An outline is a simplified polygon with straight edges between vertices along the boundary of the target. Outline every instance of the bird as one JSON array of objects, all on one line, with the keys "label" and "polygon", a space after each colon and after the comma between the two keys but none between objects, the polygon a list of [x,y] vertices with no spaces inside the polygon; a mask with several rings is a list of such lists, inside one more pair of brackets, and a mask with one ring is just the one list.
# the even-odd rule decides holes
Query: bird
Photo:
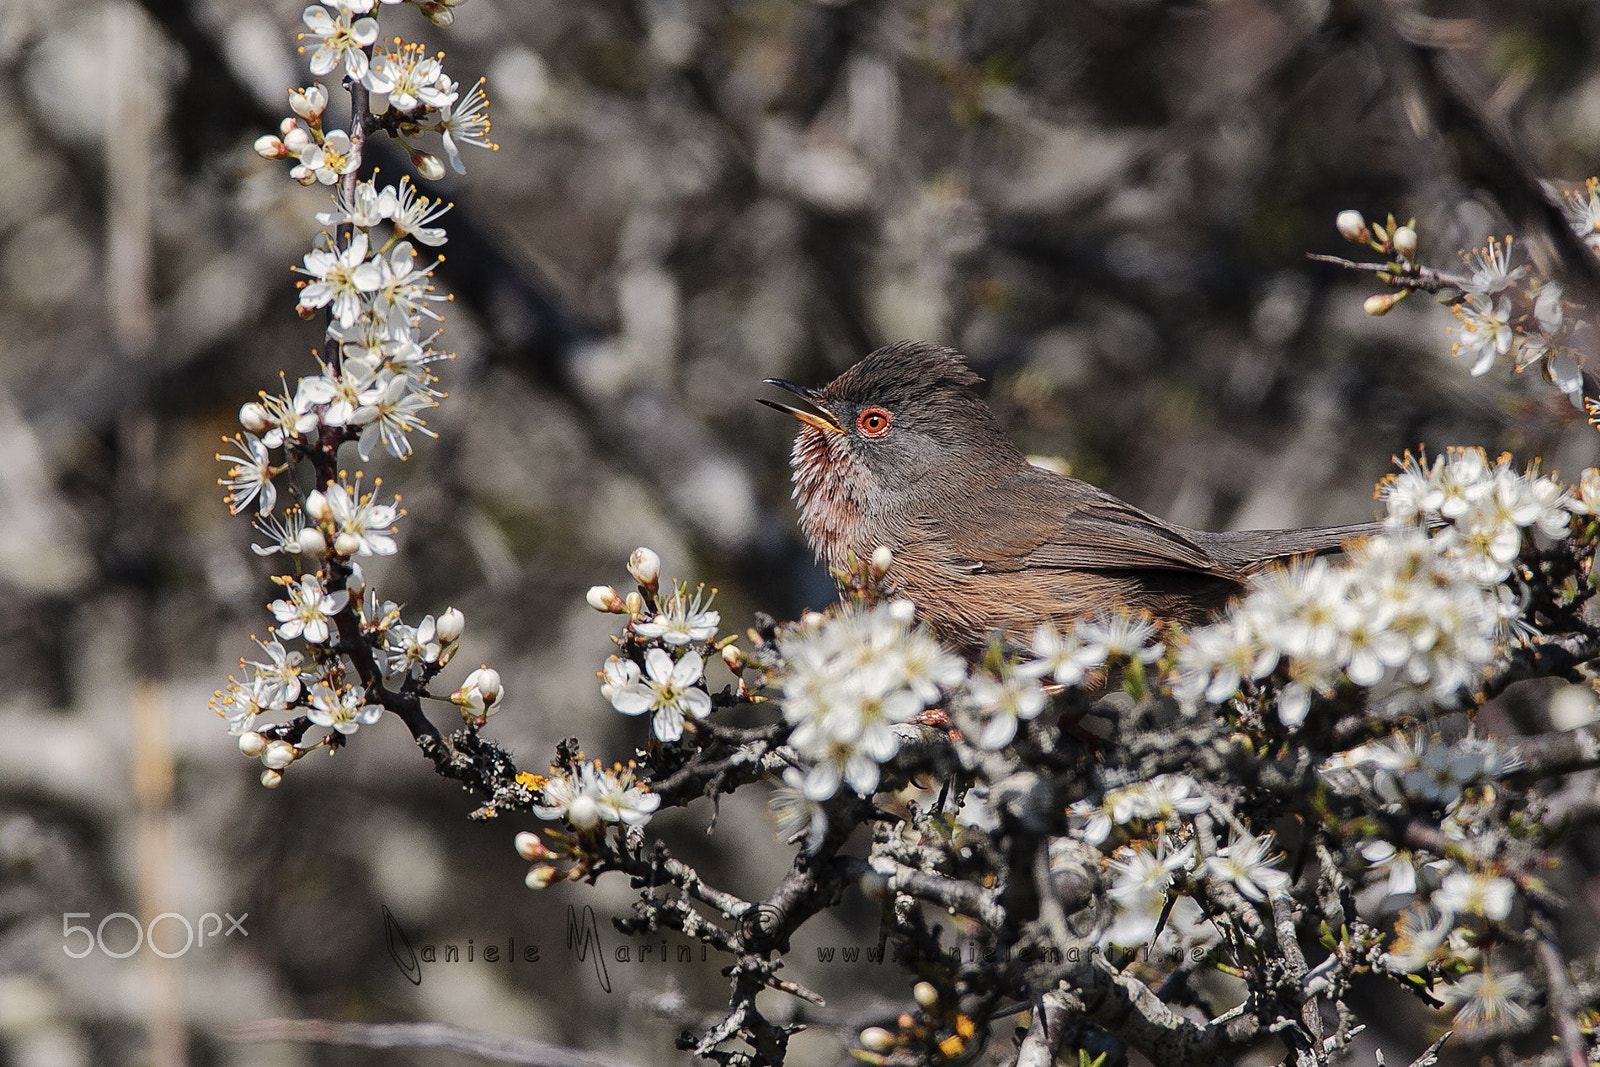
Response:
[{"label": "bird", "polygon": [[1146,613],[1165,626],[1203,624],[1242,594],[1252,573],[1275,561],[1331,553],[1382,528],[1373,522],[1299,529],[1210,532],[1168,523],[1084,481],[1035,466],[1017,449],[975,387],[983,381],[952,348],[910,339],[879,348],[818,390],[776,377],[763,380],[804,400],[809,410],[761,397],[758,401],[801,422],[790,458],[801,529],[818,558],[837,571],[886,547],[891,561],[884,578],[891,595],[911,601],[918,615],[944,643],[975,661],[995,640],[1026,645],[1041,624],[1061,628],[1109,609]]}]

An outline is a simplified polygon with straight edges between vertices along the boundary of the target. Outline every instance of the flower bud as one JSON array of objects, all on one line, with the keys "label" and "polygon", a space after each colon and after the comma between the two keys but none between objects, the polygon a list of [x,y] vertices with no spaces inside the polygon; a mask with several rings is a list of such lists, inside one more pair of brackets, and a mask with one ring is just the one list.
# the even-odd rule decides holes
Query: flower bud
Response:
[{"label": "flower bud", "polygon": [[913,989],[913,996],[917,1004],[925,1011],[932,1012],[940,1001],[939,991],[932,983],[925,981],[916,983]]},{"label": "flower bud", "polygon": [[525,879],[525,883],[529,889],[540,890],[547,888],[556,878],[560,873],[557,868],[546,865],[531,869]]},{"label": "flower bud", "polygon": [[589,605],[597,611],[605,613],[623,613],[626,609],[625,603],[613,587],[608,585],[596,585],[587,590],[586,599]]},{"label": "flower bud", "polygon": [[361,542],[359,537],[348,531],[342,531],[335,537],[334,548],[336,553],[341,556],[352,556],[359,550]]},{"label": "flower bud", "polygon": [[444,165],[435,155],[418,151],[411,154],[411,162],[421,176],[430,181],[437,181],[442,179],[446,173]]},{"label": "flower bud", "polygon": [[283,138],[284,145],[288,151],[298,157],[313,147],[315,142],[310,133],[303,127],[296,125],[286,131]]},{"label": "flower bud", "polygon": [[318,122],[328,102],[327,91],[319,84],[315,84],[307,88],[290,93],[290,105],[295,114],[314,124]]},{"label": "flower bud", "polygon": [[293,745],[285,741],[275,740],[268,744],[259,757],[264,766],[272,770],[280,770],[294,762],[298,755]]},{"label": "flower bud", "polygon": [[364,594],[366,583],[364,571],[358,563],[351,563],[350,572],[344,587],[351,597],[359,598]]},{"label": "flower bud", "polygon": [[730,671],[736,674],[742,670],[744,665],[744,658],[740,649],[736,645],[730,644],[721,648],[721,658]]},{"label": "flower bud", "polygon": [[256,140],[253,146],[256,153],[268,160],[276,160],[288,158],[291,154],[281,138],[275,135],[264,135]]},{"label": "flower bud", "polygon": [[[290,177],[295,181],[303,186],[310,186],[317,183],[317,176],[315,171],[301,164],[291,168]],[[317,313],[315,309],[307,309],[301,308],[301,317],[307,319],[314,318]]]},{"label": "flower bud", "polygon": [[306,497],[305,508],[306,514],[312,519],[319,523],[332,521],[333,514],[324,493],[320,490],[314,490]]},{"label": "flower bud", "polygon": [[1393,247],[1397,254],[1408,259],[1414,259],[1417,250],[1418,236],[1415,230],[1409,226],[1399,226],[1392,236]]},{"label": "flower bud", "polygon": [[646,547],[640,547],[635,550],[630,557],[627,567],[629,574],[637,581],[640,586],[653,592],[658,588],[659,580],[660,559],[657,553]]},{"label": "flower bud", "polygon": [[256,402],[248,402],[241,407],[239,413],[239,420],[242,427],[247,431],[254,434],[260,434],[272,425],[264,407]]},{"label": "flower bud", "polygon": [[283,778],[280,770],[267,769],[261,773],[260,780],[262,786],[269,789],[274,789],[281,785]]},{"label": "flower bud", "polygon": [[1376,317],[1386,314],[1404,295],[1404,291],[1390,293],[1376,294],[1364,300],[1363,309],[1367,315]]},{"label": "flower bud", "polygon": [[636,590],[627,594],[623,601],[623,609],[630,617],[639,618],[644,614],[644,597]]},{"label": "flower bud", "polygon": [[464,615],[460,610],[450,607],[438,617],[436,624],[436,635],[440,641],[446,644],[452,644],[459,641],[464,631],[465,620]]},{"label": "flower bud", "polygon": [[524,860],[531,862],[548,857],[552,854],[539,834],[523,830],[515,835],[515,849]]},{"label": "flower bud", "polygon": [[496,712],[504,693],[499,673],[485,665],[470,673],[461,686],[448,698],[461,709],[463,718],[480,724],[490,715]]},{"label": "flower bud", "polygon": [[500,674],[495,670],[484,665],[469,675],[466,684],[476,686],[483,695],[486,702],[492,705],[499,702],[503,693]]},{"label": "flower bud", "polygon": [[442,3],[434,2],[425,2],[422,6],[422,12],[432,24],[441,29],[448,29],[453,25],[454,15],[451,8]]},{"label": "flower bud", "polygon": [[281,137],[287,138],[292,131],[300,128],[296,120],[292,117],[286,117],[280,123],[279,132]]},{"label": "flower bud", "polygon": [[876,1052],[890,1052],[898,1045],[898,1040],[895,1034],[883,1027],[869,1027],[861,1031],[858,1039],[862,1048]]},{"label": "flower bud", "polygon": [[314,527],[308,527],[299,532],[297,539],[297,545],[300,552],[311,555],[320,555],[326,552],[327,548],[326,539],[320,530]]},{"label": "flower bud", "polygon": [[250,758],[258,758],[266,748],[268,743],[265,737],[259,733],[252,731],[239,735],[238,745],[242,754]]},{"label": "flower bud", "polygon": [[577,830],[584,831],[592,829],[599,824],[601,817],[600,809],[596,800],[586,793],[577,797],[568,808],[567,815],[568,820]]},{"label": "flower bud", "polygon": [[875,576],[881,576],[887,573],[893,562],[893,552],[887,545],[879,545],[874,550],[871,557],[871,567]]},{"label": "flower bud", "polygon": [[1359,211],[1347,209],[1338,213],[1336,220],[1336,227],[1341,236],[1354,243],[1365,243],[1371,235],[1364,217]]}]

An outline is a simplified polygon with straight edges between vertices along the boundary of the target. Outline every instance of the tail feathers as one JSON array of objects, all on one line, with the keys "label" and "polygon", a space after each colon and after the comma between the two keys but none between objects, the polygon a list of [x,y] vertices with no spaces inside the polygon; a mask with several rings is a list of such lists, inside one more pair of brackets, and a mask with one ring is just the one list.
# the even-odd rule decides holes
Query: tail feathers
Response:
[{"label": "tail feathers", "polygon": [[1202,546],[1220,562],[1228,566],[1247,571],[1268,562],[1301,555],[1321,555],[1340,551],[1346,542],[1380,533],[1383,528],[1382,523],[1371,522],[1325,527],[1278,530],[1248,530],[1204,534]]}]

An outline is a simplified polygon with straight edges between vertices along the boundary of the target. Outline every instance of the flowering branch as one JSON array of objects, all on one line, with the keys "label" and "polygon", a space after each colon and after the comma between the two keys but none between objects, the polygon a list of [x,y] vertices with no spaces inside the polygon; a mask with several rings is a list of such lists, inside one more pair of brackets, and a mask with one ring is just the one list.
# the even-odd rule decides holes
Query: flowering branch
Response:
[{"label": "flowering branch", "polygon": [[[724,1064],[779,1064],[795,1027],[766,1018],[757,998],[770,989],[819,1005],[819,995],[780,974],[802,928],[856,889],[884,904],[885,938],[917,962],[907,1010],[856,1035],[858,1059],[882,1065],[933,1065],[971,1056],[1021,1004],[1035,1011],[1021,1054],[1032,1061],[1124,1046],[1159,1064],[1223,1063],[1274,1037],[1303,1065],[1346,1051],[1357,1029],[1347,991],[1364,974],[1451,1009],[1457,1026],[1478,1041],[1504,1041],[1538,1030],[1541,986],[1565,1056],[1591,1053],[1581,1022],[1600,1001],[1560,960],[1537,783],[1600,764],[1587,730],[1504,745],[1465,725],[1475,708],[1524,677],[1593,678],[1600,633],[1590,620],[1600,528],[1600,470],[1571,481],[1473,449],[1405,456],[1381,487],[1383,531],[1328,558],[1261,571],[1233,607],[1188,632],[1112,608],[965,659],[943,646],[886,583],[895,558],[884,548],[838,572],[842,603],[796,621],[725,636],[713,589],[663,578],[659,556],[641,547],[627,562],[627,591],[597,584],[586,600],[617,623],[613,649],[598,671],[600,696],[635,732],[627,758],[608,763],[562,741],[544,773],[529,773],[482,733],[507,696],[499,672],[483,664],[447,693],[436,688],[458,652],[467,620],[453,609],[410,619],[369,584],[359,558],[399,552],[400,500],[341,464],[341,450],[404,461],[436,405],[444,303],[419,248],[442,247],[444,206],[405,179],[380,187],[362,161],[372,137],[394,138],[424,178],[461,168],[462,146],[492,147],[482,88],[463,89],[420,44],[380,39],[373,0],[334,0],[304,12],[309,70],[350,92],[350,130],[324,129],[329,91],[317,83],[290,94],[290,115],[255,147],[298,181],[335,191],[300,267],[299,314],[325,323],[316,371],[242,406],[222,483],[234,513],[254,513],[262,555],[286,560],[261,653],[213,701],[270,787],[312,749],[339,750],[386,712],[400,718],[434,768],[478,797],[477,819],[522,812],[547,824],[515,837],[531,890],[622,874],[639,896],[624,933],[669,929],[727,956],[727,1010],[682,1046]],[[1338,229],[1383,258],[1367,266],[1389,290],[1367,304],[1378,315],[1411,290],[1448,294],[1474,375],[1510,355],[1519,371],[1535,365],[1578,405],[1585,397],[1586,310],[1492,240],[1454,274],[1421,264],[1415,224],[1373,225],[1347,211]],[[792,857],[786,875],[759,900],[730,894],[649,836],[656,812],[761,788]],[[1566,197],[1574,234],[1594,242],[1600,195],[1594,183]],[[427,702],[453,704],[463,723],[447,737]],[[1202,992],[1201,971],[1230,979],[1227,994]],[[984,951],[949,955],[952,928]],[[428,0],[421,10],[446,25],[454,5]]]}]

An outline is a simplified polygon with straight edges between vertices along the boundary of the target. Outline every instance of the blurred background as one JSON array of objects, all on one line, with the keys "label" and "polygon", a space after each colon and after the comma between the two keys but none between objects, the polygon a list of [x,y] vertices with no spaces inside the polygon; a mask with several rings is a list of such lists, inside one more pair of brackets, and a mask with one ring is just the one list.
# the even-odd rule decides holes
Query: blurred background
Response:
[{"label": "blurred background", "polygon": [[[1442,0],[1421,10],[1372,0],[1018,0],[1004,4],[933,0],[470,0],[446,33],[408,7],[379,10],[384,32],[428,43],[464,85],[487,75],[497,143],[434,190],[449,200],[443,385],[451,393],[411,461],[366,464],[406,501],[400,552],[367,572],[414,620],[454,604],[469,621],[449,682],[483,661],[504,673],[510,695],[488,731],[535,771],[573,734],[591,755],[623,759],[643,737],[596,690],[612,622],[584,606],[586,586],[623,581],[627,552],[649,544],[672,574],[717,586],[725,632],[830,601],[831,587],[798,538],[787,490],[791,422],[752,403],[769,375],[820,385],[879,344],[916,336],[960,347],[989,381],[991,401],[1019,442],[1163,517],[1213,529],[1369,519],[1373,484],[1405,447],[1484,444],[1573,473],[1595,461],[1597,437],[1544,382],[1471,377],[1449,356],[1448,313],[1422,298],[1368,318],[1370,279],[1306,260],[1305,252],[1348,253],[1332,225],[1340,208],[1417,217],[1423,258],[1435,264],[1527,222],[1516,196],[1530,174],[1573,184],[1600,169],[1600,8],[1584,0]],[[364,728],[336,759],[306,759],[270,794],[206,703],[269,624],[272,564],[251,554],[249,523],[226,515],[213,458],[244,400],[312,370],[322,328],[294,315],[294,274],[328,201],[249,149],[287,113],[285,90],[305,83],[297,0],[0,0],[0,515],[0,886],[0,1065],[473,1063],[465,1056],[282,1043],[232,1029],[255,1020],[436,1021],[600,1051],[614,1064],[676,1062],[672,1039],[726,1003],[718,962],[614,931],[633,894],[618,881],[529,893],[507,823],[467,822],[473,799],[431,774],[397,721]],[[835,1063],[871,1012],[906,1003],[912,978],[900,967],[823,961],[821,949],[876,944],[875,908],[854,898],[798,936],[792,975],[830,998],[790,1062]],[[789,861],[754,791],[725,801],[713,836],[704,808],[658,815],[651,829],[732,892],[763,896]],[[1406,1063],[1448,1021],[1373,989],[1366,1047]],[[1592,719],[1592,692],[1544,689],[1505,701],[1483,721],[1503,733]],[[1562,887],[1577,914],[1593,908],[1600,851],[1580,832]],[[592,905],[605,974],[569,949],[569,906]],[[1494,129],[1516,130],[1520,152],[1492,151]],[[396,943],[425,961],[409,975],[392,958]],[[377,151],[386,178],[403,173],[403,156]],[[160,913],[155,952],[134,937]],[[184,950],[184,922],[209,938]]]}]

